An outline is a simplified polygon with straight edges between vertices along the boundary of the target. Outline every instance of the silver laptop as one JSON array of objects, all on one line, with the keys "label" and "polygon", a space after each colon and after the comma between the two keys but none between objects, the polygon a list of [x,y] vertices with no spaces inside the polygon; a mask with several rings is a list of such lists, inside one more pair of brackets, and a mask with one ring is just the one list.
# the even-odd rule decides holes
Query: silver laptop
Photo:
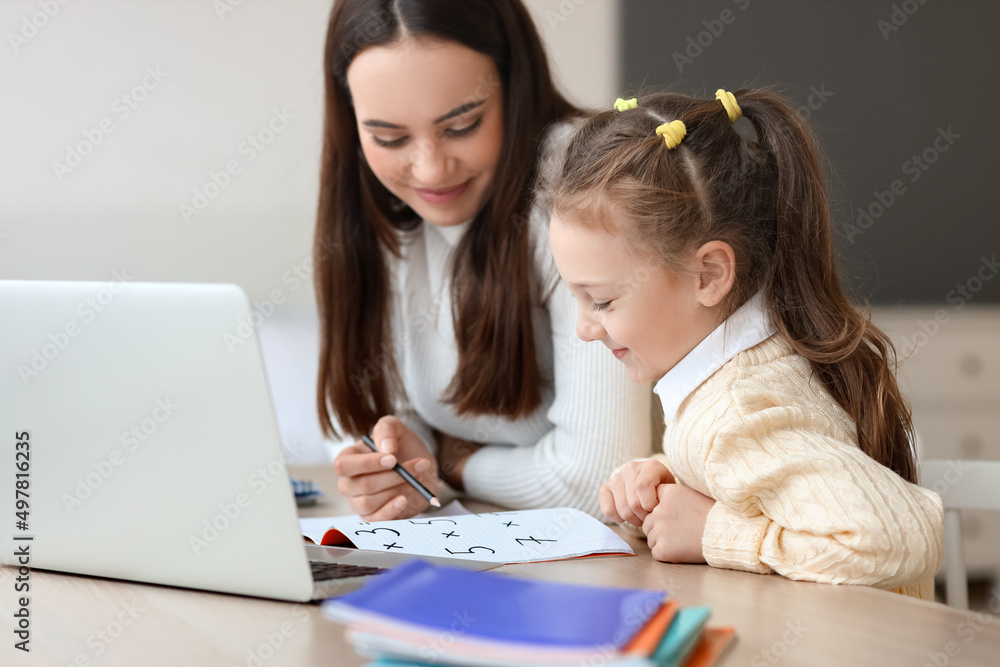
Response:
[{"label": "silver laptop", "polygon": [[[306,545],[299,531],[296,506],[283,456],[254,327],[261,314],[252,314],[247,296],[237,285],[115,282],[0,281],[0,435],[6,460],[0,471],[0,515],[15,520],[14,550],[5,549],[4,563],[34,568],[303,602],[350,592],[378,573],[409,559],[404,555]],[[488,562],[438,559],[454,566],[480,570],[497,566]],[[310,561],[336,564],[314,578]]]}]

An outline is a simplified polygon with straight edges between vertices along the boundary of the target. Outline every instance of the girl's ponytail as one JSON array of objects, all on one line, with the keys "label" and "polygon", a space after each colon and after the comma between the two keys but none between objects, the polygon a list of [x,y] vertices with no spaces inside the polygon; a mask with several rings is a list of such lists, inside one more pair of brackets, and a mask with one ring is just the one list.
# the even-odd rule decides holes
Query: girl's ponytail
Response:
[{"label": "girl's ponytail", "polygon": [[814,136],[792,107],[775,94],[759,90],[744,90],[734,93],[744,113],[756,130],[758,144],[770,157],[777,178],[772,198],[775,227],[773,259],[765,270],[763,287],[772,323],[800,355],[809,360],[815,372],[838,403],[855,420],[860,447],[867,455],[898,473],[905,480],[916,483],[917,471],[911,444],[913,432],[911,413],[895,381],[896,352],[889,338],[850,304],[839,282],[835,264],[830,218],[820,159]]}]

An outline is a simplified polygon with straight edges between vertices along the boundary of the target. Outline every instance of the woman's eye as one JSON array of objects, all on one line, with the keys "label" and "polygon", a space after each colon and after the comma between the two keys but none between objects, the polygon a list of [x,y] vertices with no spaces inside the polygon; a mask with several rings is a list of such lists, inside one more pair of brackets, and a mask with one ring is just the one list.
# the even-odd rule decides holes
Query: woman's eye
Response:
[{"label": "woman's eye", "polygon": [[472,123],[466,127],[449,129],[445,130],[445,135],[452,138],[457,138],[467,136],[476,130],[482,123],[483,118],[481,116]]},{"label": "woman's eye", "polygon": [[593,310],[598,311],[602,311],[607,309],[610,306],[611,300],[597,304],[596,301],[593,305]]},{"label": "woman's eye", "polygon": [[408,137],[402,137],[392,140],[383,139],[375,135],[372,135],[372,139],[378,146],[386,148],[395,148],[403,145],[406,141]]}]

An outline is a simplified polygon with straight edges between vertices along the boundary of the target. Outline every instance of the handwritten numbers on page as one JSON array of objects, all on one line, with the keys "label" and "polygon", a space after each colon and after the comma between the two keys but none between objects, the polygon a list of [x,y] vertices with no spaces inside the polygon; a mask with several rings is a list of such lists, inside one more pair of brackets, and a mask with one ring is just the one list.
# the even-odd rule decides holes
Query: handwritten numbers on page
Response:
[{"label": "handwritten numbers on page", "polygon": [[332,527],[350,536],[357,548],[429,556],[446,556],[507,563],[553,560],[602,553],[633,553],[626,543],[605,525],[585,513],[569,508],[548,509],[461,515],[444,518],[374,522],[364,528],[356,519],[346,518],[333,521]]}]

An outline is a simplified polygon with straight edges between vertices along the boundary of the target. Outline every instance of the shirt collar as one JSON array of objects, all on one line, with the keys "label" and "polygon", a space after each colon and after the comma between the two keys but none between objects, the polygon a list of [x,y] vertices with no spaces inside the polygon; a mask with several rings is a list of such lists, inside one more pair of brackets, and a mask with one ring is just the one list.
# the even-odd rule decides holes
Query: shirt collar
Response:
[{"label": "shirt collar", "polygon": [[444,227],[431,224],[431,223],[424,221],[424,225],[431,227],[438,233],[448,246],[454,248],[458,243],[471,225],[472,219],[458,224]]},{"label": "shirt collar", "polygon": [[681,403],[701,384],[736,355],[764,341],[775,332],[767,316],[762,293],[758,292],[741,306],[658,381],[654,387],[654,392],[659,396],[663,409],[665,422],[673,422]]}]

